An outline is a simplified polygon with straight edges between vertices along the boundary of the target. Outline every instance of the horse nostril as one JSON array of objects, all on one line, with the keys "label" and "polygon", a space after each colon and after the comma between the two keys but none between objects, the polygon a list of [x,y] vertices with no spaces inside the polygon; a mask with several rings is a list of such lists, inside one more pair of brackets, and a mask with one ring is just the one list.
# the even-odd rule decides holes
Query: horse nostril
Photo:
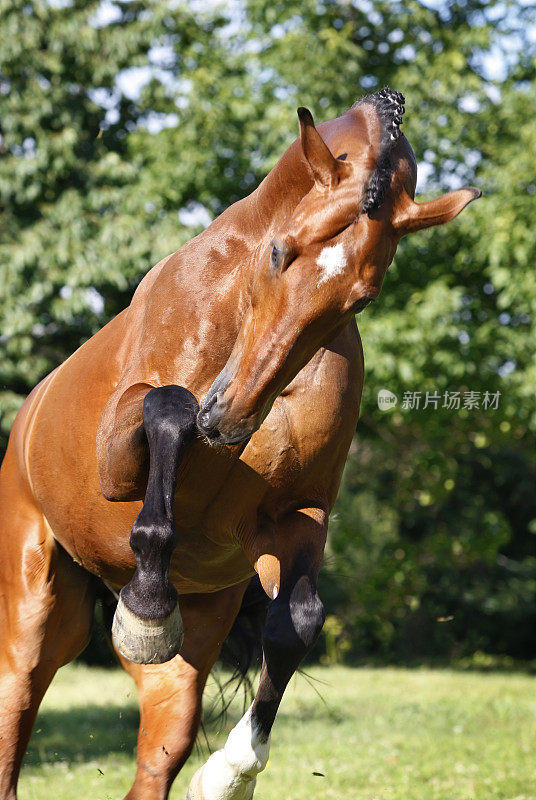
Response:
[{"label": "horse nostril", "polygon": [[219,393],[216,392],[209,397],[205,399],[202,409],[204,413],[208,414],[217,403],[219,399]]},{"label": "horse nostril", "polygon": [[199,429],[207,436],[212,439],[219,437],[220,433],[217,427],[221,414],[221,410],[218,405],[218,394],[216,393],[209,398],[205,402],[199,412],[197,418],[197,424]]}]

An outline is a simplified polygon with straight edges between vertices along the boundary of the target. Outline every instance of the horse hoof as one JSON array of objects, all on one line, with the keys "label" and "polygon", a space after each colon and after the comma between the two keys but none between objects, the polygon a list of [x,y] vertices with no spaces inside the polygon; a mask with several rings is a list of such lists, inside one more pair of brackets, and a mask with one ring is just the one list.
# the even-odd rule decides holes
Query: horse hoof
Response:
[{"label": "horse hoof", "polygon": [[146,664],[154,664],[167,662],[177,655],[182,645],[183,639],[183,625],[178,603],[169,616],[162,619],[146,620],[141,618],[128,609],[120,597],[114,616],[112,627],[112,642],[119,653],[132,662]]}]

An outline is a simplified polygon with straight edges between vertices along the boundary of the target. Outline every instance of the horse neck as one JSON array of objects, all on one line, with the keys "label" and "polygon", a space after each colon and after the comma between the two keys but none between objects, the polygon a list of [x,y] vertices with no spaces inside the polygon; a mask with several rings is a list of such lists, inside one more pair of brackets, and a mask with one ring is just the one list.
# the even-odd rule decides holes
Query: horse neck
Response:
[{"label": "horse neck", "polygon": [[312,185],[312,180],[307,170],[299,145],[296,141],[287,150],[255,191],[244,202],[250,202],[252,212],[256,216],[257,224],[264,228],[265,239],[271,237],[283,224],[289,217],[296,206],[310,189]]},{"label": "horse neck", "polygon": [[203,281],[208,285],[220,288],[225,283],[228,292],[235,293],[236,309],[240,308],[247,297],[259,260],[275,234],[283,225],[299,202],[310,189],[312,182],[304,161],[299,144],[295,142],[287,150],[257,188],[248,196],[230,206],[199,236],[187,243],[186,248],[191,246],[195,254],[198,244],[202,253],[208,247],[218,255],[223,251],[233,255],[208,259],[203,264]]},{"label": "horse neck", "polygon": [[[130,322],[140,319],[140,325],[132,325],[144,336],[155,339],[154,328],[159,327],[157,338],[168,335],[176,341],[175,334],[183,328],[184,306],[190,307],[188,335],[196,337],[201,347],[204,343],[207,315],[217,320],[219,335],[217,340],[209,340],[213,364],[225,363],[238,332],[249,298],[250,287],[261,256],[273,237],[312,184],[298,146],[295,142],[285,153],[255,191],[225,210],[208,228],[150,271],[136,291],[130,309]],[[167,335],[162,326],[162,319],[166,319]],[[135,336],[137,350],[143,349]]]}]

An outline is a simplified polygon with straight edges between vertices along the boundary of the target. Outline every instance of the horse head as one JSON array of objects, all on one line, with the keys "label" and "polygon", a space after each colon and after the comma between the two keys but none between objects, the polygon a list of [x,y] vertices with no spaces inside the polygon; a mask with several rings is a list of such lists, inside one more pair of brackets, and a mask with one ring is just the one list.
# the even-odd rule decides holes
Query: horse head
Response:
[{"label": "horse head", "polygon": [[309,173],[309,189],[260,253],[251,283],[249,304],[230,357],[209,390],[198,414],[198,426],[212,444],[235,444],[248,438],[262,423],[274,401],[319,348],[329,343],[365,305],[378,298],[385,274],[401,238],[408,233],[444,223],[454,218],[470,201],[481,195],[478,189],[464,188],[421,204],[415,203],[416,163],[412,149],[400,130],[405,101],[401,94],[387,88],[361,99],[338,120],[325,124],[330,148],[315,125],[310,110],[299,108],[301,156]]}]

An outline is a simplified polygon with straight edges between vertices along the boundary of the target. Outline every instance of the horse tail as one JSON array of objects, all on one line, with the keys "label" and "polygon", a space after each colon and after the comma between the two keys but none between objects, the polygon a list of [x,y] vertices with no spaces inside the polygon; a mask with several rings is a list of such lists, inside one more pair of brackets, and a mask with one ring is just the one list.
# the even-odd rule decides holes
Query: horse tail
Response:
[{"label": "horse tail", "polygon": [[256,574],[250,581],[244,593],[240,608],[231,630],[223,645],[220,655],[220,662],[242,678],[246,677],[250,669],[259,667],[262,659],[262,634],[269,602],[269,599],[263,589],[259,578]]},{"label": "horse tail", "polygon": [[225,640],[221,650],[218,663],[212,673],[212,677],[216,681],[219,690],[212,706],[205,715],[205,722],[217,722],[221,727],[225,720],[228,708],[242,689],[244,711],[254,695],[251,673],[256,674],[262,663],[262,634],[269,602],[269,600],[256,574],[250,581],[245,591],[239,611],[230,632]]}]

